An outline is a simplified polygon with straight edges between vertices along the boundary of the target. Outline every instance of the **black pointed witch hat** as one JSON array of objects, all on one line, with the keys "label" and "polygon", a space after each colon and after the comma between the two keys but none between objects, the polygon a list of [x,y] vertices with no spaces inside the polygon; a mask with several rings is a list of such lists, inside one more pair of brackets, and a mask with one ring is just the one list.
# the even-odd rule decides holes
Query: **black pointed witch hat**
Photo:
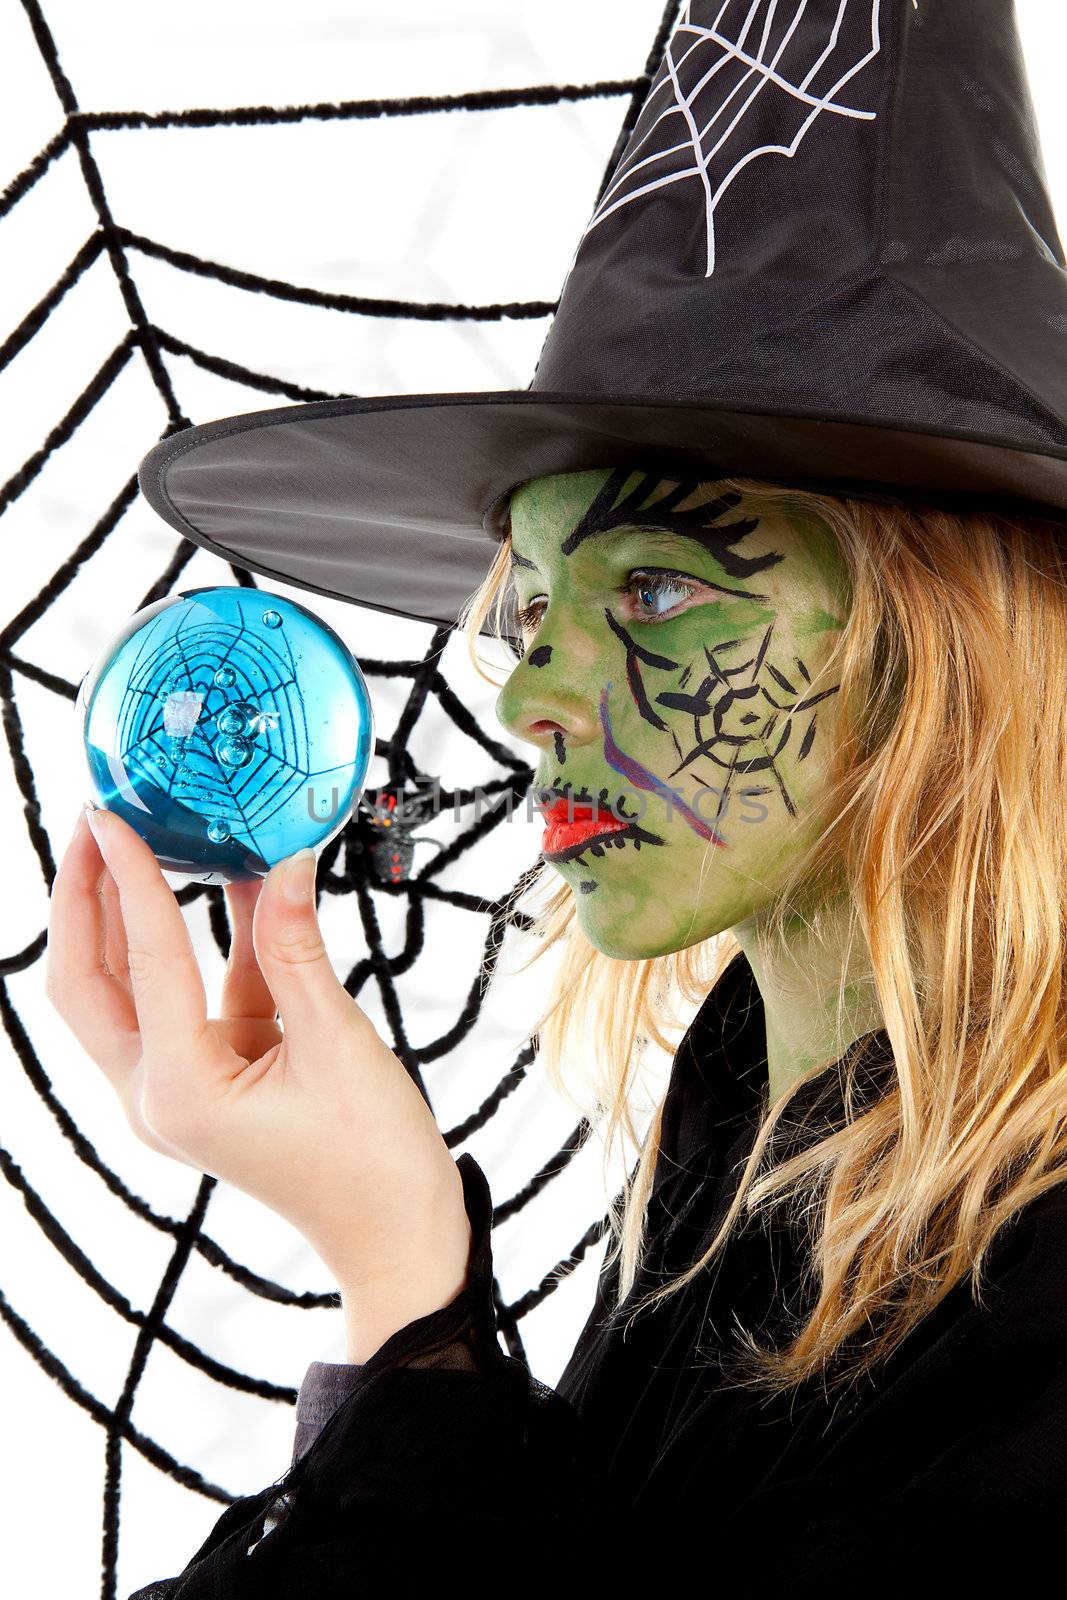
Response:
[{"label": "black pointed witch hat", "polygon": [[704,476],[738,473],[811,487],[969,507],[1040,510],[1067,521],[1067,273],[1049,197],[1011,0],[696,0],[684,6],[632,133],[579,243],[530,388],[516,391],[358,397],[290,406],[217,420],[167,437],[141,463],[140,486],[155,510],[190,540],[262,576],[406,617],[450,623],[490,566],[512,487],[532,476],[633,463]]}]

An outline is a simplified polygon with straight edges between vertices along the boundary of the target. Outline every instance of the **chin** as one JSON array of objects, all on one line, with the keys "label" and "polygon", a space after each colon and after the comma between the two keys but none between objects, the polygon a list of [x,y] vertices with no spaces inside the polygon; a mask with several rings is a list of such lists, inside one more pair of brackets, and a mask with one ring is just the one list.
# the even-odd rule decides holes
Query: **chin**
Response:
[{"label": "chin", "polygon": [[634,945],[631,941],[602,935],[599,930],[591,930],[582,923],[582,930],[590,944],[602,954],[617,960],[637,960],[644,959],[657,953]]},{"label": "chin", "polygon": [[[653,928],[638,909],[623,909],[615,904],[609,906],[604,885],[597,883],[596,889],[583,894],[580,883],[574,886],[574,911],[579,927],[594,948],[620,962],[641,962],[712,939],[731,924],[728,917],[709,917],[704,906],[695,918],[691,906],[683,910],[684,921],[674,928]],[[593,903],[602,897],[604,902],[596,910]]]},{"label": "chin", "polygon": [[[591,906],[584,903],[585,898],[578,889],[575,894],[577,920],[583,934],[590,944],[604,955],[620,960],[641,960],[654,958],[699,942],[711,935],[706,931],[694,931],[687,939],[681,929],[673,938],[642,924],[636,918],[631,920],[617,914],[600,918],[593,915]],[[599,886],[590,899],[602,891]]]}]

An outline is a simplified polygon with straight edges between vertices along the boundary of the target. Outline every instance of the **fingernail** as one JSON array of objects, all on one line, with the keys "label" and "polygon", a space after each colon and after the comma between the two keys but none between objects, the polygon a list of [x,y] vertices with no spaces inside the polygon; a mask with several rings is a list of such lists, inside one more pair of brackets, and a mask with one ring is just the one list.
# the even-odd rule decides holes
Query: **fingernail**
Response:
[{"label": "fingernail", "polygon": [[85,815],[91,831],[98,844],[102,843],[101,836],[102,822],[104,817],[108,815],[106,810],[97,806],[91,802],[85,804]]},{"label": "fingernail", "polygon": [[317,861],[314,851],[309,847],[305,847],[284,861],[281,868],[281,889],[283,897],[291,903],[305,903],[313,899]]}]

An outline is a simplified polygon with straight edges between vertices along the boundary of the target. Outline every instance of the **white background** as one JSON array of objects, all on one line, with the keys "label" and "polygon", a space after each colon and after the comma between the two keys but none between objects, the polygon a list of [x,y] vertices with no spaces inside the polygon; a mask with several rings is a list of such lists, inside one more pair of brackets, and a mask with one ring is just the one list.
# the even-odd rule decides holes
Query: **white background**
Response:
[{"label": "white background", "polygon": [[[91,143],[116,220],[135,232],[231,266],[320,289],[430,301],[555,300],[627,107],[623,97],[540,108],[272,127],[95,132]],[[662,12],[661,0],[411,0],[401,9],[369,0],[187,0],[178,8],[127,0],[45,0],[44,9],[80,107],[87,112],[294,104],[635,77],[642,69]],[[261,372],[331,392],[388,393],[525,387],[548,325],[543,321],[437,324],[345,316],[208,283],[131,251],[130,266],[150,319],[180,339]],[[0,1325],[4,1446],[0,1458],[4,1535],[0,1582],[10,1594],[98,1594],[104,1438]],[[3,519],[2,615],[6,625],[74,552],[166,424],[161,400],[135,357],[89,419]],[[1,1140],[65,1228],[134,1307],[147,1307],[169,1254],[170,1238],[134,1219],[72,1152],[0,1034]],[[291,1445],[292,1409],[223,1390],[157,1346],[136,1399],[135,1425],[234,1494],[257,1489],[284,1471]],[[14,1307],[87,1390],[110,1406],[119,1397],[136,1332],[87,1289],[46,1242],[11,1187],[0,1183],[0,1285]],[[0,380],[0,482],[34,452],[126,332],[129,324],[109,265],[101,258]],[[44,616],[17,640],[15,655],[74,685],[170,560],[176,536],[138,501]],[[343,1359],[339,1313],[295,1311],[254,1298],[195,1256],[167,1320],[221,1361],[294,1388],[311,1359]],[[56,1092],[106,1162],[159,1212],[185,1214],[197,1179],[133,1142],[100,1075],[42,996],[40,958],[8,979],[9,997]],[[0,340],[49,288],[97,224],[75,159],[69,152],[0,225]],[[464,1046],[427,1070],[437,1116],[446,1129],[467,1116],[500,1077],[528,1035],[551,978],[551,960],[497,983]],[[222,1508],[179,1487],[126,1447],[118,1594],[180,1568]],[[559,1182],[493,1236],[498,1275],[509,1302],[538,1282],[605,1208],[597,1152],[590,1144]],[[85,787],[70,700],[16,671],[15,703],[53,856],[61,858]],[[19,0],[0,11],[0,186],[6,184],[62,126],[60,107]],[[450,1024],[476,972],[487,921],[429,904],[425,953],[398,985],[412,1039],[419,1044]],[[556,1150],[577,1119],[533,1071],[489,1127],[467,1142],[502,1203]],[[1067,121],[1061,74],[1067,25],[1060,0],[1019,0],[1017,11],[1057,214],[1067,216]],[[210,1206],[206,1230],[240,1260],[296,1289],[330,1288],[325,1271],[295,1231],[223,1185]],[[48,925],[48,887],[9,759],[0,763],[4,883],[0,957],[18,957]],[[559,1376],[591,1301],[602,1246],[521,1326],[532,1370],[550,1384]],[[517,819],[444,874],[442,882],[487,895],[503,894],[537,857],[538,828]],[[316,597],[314,606],[360,656],[413,657],[425,650],[431,630]],[[414,756],[449,788],[497,775],[487,756],[432,715],[415,732]],[[167,359],[182,408],[194,422],[285,402]],[[468,670],[463,645],[450,641],[443,670],[486,729],[532,761],[494,722],[491,689]],[[323,902],[322,917],[337,971],[344,973],[364,949],[350,896]],[[188,915],[212,999],[222,970],[200,903]],[[198,550],[177,587],[233,581],[228,567]],[[389,734],[404,686],[373,681],[379,734]],[[402,942],[403,901],[377,897],[387,949]],[[505,968],[531,952],[510,938]],[[360,1000],[385,1030],[370,986]],[[667,1063],[651,1059],[649,1086],[661,1081]],[[386,776],[376,761],[367,787]]]}]

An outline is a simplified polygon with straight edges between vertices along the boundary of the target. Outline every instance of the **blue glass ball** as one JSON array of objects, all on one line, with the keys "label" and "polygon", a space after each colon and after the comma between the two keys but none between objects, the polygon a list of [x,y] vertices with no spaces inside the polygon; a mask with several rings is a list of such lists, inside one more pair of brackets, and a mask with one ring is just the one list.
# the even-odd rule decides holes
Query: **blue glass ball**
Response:
[{"label": "blue glass ball", "polygon": [[172,884],[234,882],[264,876],[276,862],[305,846],[321,847],[341,830],[360,798],[374,747],[373,712],[365,680],[357,661],[337,632],[300,604],[261,589],[223,586],[188,590],[151,604],[133,615],[92,665],[79,686],[76,707],[94,800],[121,816],[149,844]]}]

